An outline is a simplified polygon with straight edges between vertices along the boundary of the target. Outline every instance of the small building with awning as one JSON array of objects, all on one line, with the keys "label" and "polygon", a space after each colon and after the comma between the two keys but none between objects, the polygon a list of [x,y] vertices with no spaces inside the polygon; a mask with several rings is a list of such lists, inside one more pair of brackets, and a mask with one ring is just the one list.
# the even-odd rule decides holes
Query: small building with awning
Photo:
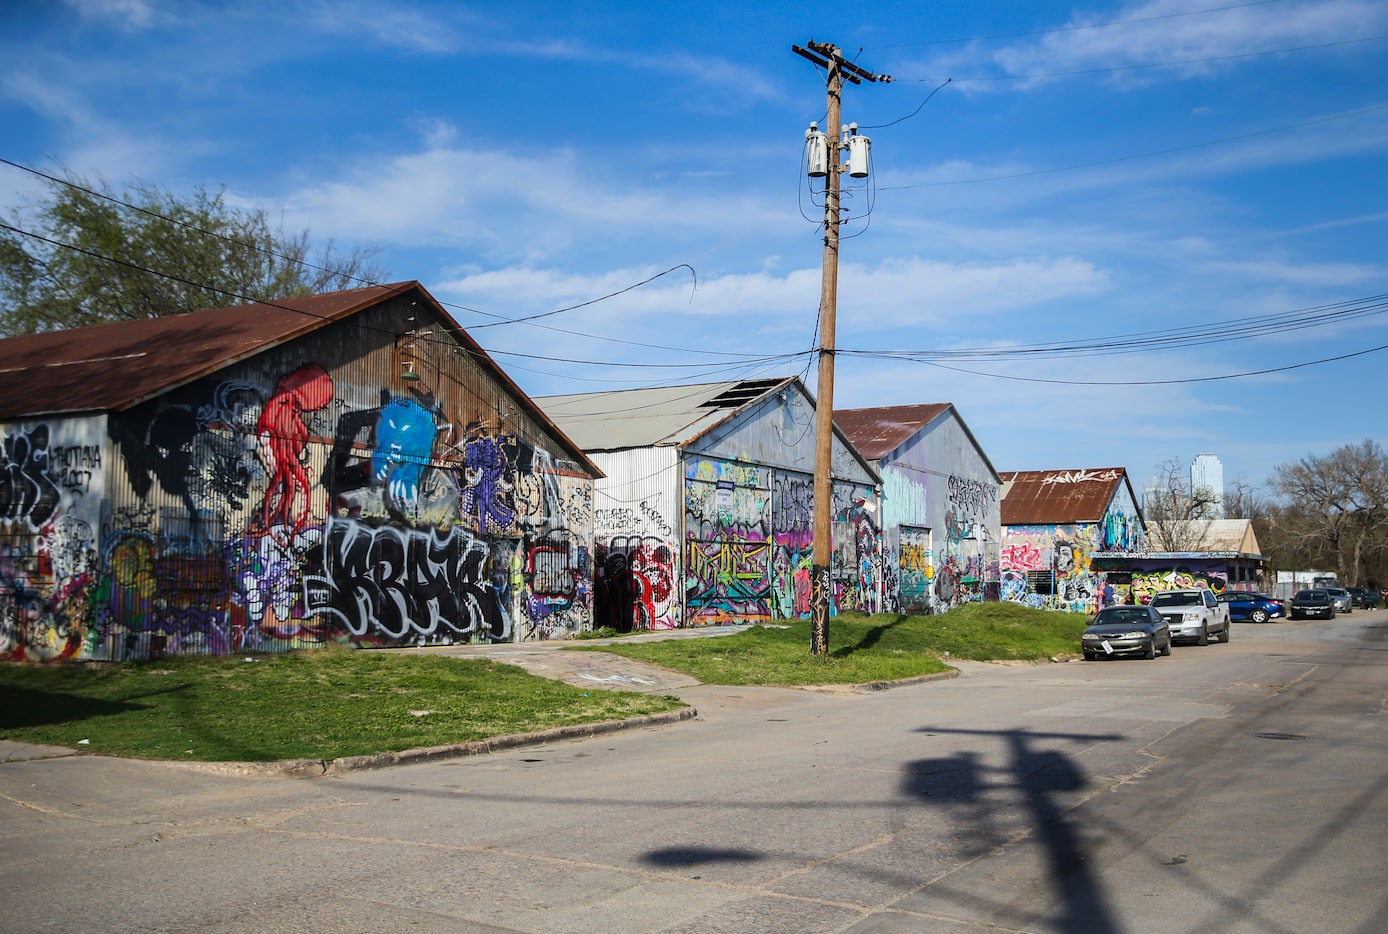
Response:
[{"label": "small building with awning", "polygon": [[1269,559],[1262,556],[1250,519],[1196,519],[1180,521],[1187,525],[1180,540],[1198,543],[1198,548],[1179,552],[1115,551],[1093,555],[1092,562],[1117,589],[1131,592],[1139,602],[1147,602],[1154,593],[1169,590],[1197,588],[1221,592],[1228,590],[1272,592],[1275,582]]}]

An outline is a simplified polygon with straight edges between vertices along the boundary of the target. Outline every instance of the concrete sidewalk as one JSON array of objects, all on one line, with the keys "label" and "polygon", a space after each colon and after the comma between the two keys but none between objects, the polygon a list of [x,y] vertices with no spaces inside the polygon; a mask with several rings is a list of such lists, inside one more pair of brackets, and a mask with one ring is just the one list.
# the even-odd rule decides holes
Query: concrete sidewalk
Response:
[{"label": "concrete sidewalk", "polygon": [[688,675],[602,651],[568,651],[577,645],[588,648],[606,645],[694,638],[710,638],[735,634],[750,628],[747,624],[649,632],[608,639],[539,641],[532,642],[420,647],[388,651],[431,654],[462,658],[479,658],[516,665],[535,675],[561,681],[577,687],[678,695],[680,691],[701,684],[698,680]]}]

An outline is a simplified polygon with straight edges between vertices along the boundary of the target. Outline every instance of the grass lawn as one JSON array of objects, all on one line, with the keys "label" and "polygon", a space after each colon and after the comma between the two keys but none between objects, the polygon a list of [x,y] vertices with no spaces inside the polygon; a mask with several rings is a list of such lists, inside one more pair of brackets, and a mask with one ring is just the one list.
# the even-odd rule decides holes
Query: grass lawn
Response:
[{"label": "grass lawn", "polygon": [[688,706],[676,698],[600,690],[588,691],[528,674],[516,666],[492,662],[331,647],[279,655],[170,658],[151,663],[87,664],[56,666],[0,666],[0,738],[137,757],[210,761],[263,761],[304,758],[325,759],[455,743],[513,733],[655,713]]},{"label": "grass lawn", "polygon": [[1025,660],[1080,653],[1080,636],[1088,621],[1088,616],[1031,609],[1014,603],[974,603],[937,616],[839,614],[830,621],[828,658],[810,656],[810,622],[802,619],[787,626],[758,626],[729,637],[642,642],[618,642],[597,646],[574,646],[574,650],[606,651],[684,672],[708,684],[798,685],[861,683],[905,678],[949,670],[944,657],[974,660]]},{"label": "grass lawn", "polygon": [[[329,647],[278,655],[172,658],[146,663],[0,666],[0,738],[137,757],[210,761],[261,761],[374,754],[661,712],[688,706],[676,698],[628,692],[583,689],[531,675],[509,664],[426,655]],[[903,679],[948,670],[946,659],[1038,659],[1077,653],[1086,616],[1034,610],[1010,603],[971,604],[936,617],[842,614],[830,622],[828,659],[810,656],[809,621],[797,621],[785,627],[757,626],[732,636],[573,646],[619,654],[688,673],[705,683],[780,685],[841,684]]]}]

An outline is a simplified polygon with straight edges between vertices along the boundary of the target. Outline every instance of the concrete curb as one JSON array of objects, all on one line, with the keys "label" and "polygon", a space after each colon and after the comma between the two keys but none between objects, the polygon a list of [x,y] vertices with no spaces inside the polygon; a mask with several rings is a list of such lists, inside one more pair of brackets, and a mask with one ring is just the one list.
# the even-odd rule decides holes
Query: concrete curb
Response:
[{"label": "concrete curb", "polygon": [[839,684],[795,686],[795,689],[823,693],[874,693],[891,689],[956,678],[961,675],[957,668],[945,672],[935,673],[895,680],[877,681],[853,684]]},{"label": "concrete curb", "polygon": [[355,771],[437,761],[565,740],[590,737],[635,728],[662,726],[698,717],[696,708],[686,707],[678,710],[611,721],[569,725],[535,732],[505,735],[474,741],[375,754],[336,758],[332,760],[314,759],[280,760],[268,762],[193,762],[158,760],[174,766],[212,773],[299,778],[329,777]]}]

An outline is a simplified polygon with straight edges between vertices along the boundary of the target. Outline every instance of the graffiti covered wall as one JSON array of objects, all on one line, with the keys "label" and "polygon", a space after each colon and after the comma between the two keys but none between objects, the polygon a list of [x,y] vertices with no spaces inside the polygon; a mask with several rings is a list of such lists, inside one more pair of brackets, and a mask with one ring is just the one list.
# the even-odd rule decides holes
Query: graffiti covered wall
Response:
[{"label": "graffiti covered wall", "polygon": [[99,582],[98,541],[101,531],[107,454],[105,417],[40,420],[0,427],[0,661],[49,661],[78,657],[86,653],[91,632],[87,611]]},{"label": "graffiti covered wall", "polygon": [[1098,529],[1094,524],[1069,525],[1018,525],[1005,528],[1000,560],[1001,598],[1037,607],[1080,612],[1091,612],[1104,583],[1103,575],[1091,566]]},{"label": "graffiti covered wall", "polygon": [[609,627],[619,632],[678,629],[683,623],[680,558],[679,511],[680,478],[677,448],[665,447],[648,451],[593,455],[606,477],[596,494],[598,505],[594,512],[595,570],[594,626]]},{"label": "graffiti covered wall", "polygon": [[[689,626],[733,622],[756,622],[803,617],[809,615],[813,538],[813,476],[793,471],[685,455],[686,609]],[[881,533],[872,516],[876,506],[871,488],[835,480],[830,514],[832,538],[831,571],[833,608],[876,612],[880,607],[882,563]]]},{"label": "graffiti covered wall", "polygon": [[9,599],[26,622],[24,644],[46,643],[52,653],[114,659],[176,653],[276,651],[329,641],[375,646],[560,637],[592,625],[592,480],[574,465],[558,460],[536,424],[515,414],[517,404],[494,389],[489,404],[477,389],[487,382],[461,353],[452,376],[405,386],[391,346],[351,361],[352,348],[326,334],[305,346],[268,353],[103,421],[101,439],[81,420],[5,428],[11,471],[9,568],[33,568],[7,582]]}]

